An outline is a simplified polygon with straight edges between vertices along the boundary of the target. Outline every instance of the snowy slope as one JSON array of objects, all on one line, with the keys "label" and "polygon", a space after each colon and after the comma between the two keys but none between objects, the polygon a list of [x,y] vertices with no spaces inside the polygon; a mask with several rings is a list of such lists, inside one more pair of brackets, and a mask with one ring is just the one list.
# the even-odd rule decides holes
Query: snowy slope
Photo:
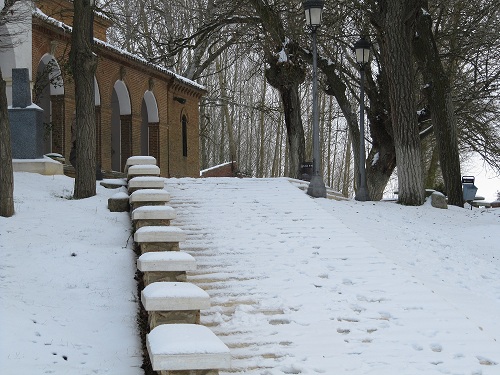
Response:
[{"label": "snowy slope", "polygon": [[115,193],[98,186],[98,196],[83,200],[68,200],[73,191],[73,180],[64,176],[43,176],[27,173],[15,173],[15,217],[0,220],[0,375],[61,374],[108,374],[133,375],[141,373],[142,351],[136,332],[137,288],[134,279],[135,255],[127,242],[130,232],[130,221],[127,213],[111,213],[107,208],[107,198]]},{"label": "snowy slope", "polygon": [[[220,374],[239,373],[254,375],[309,374],[477,374],[500,374],[500,278],[499,210],[435,209],[427,205],[420,207],[401,207],[395,203],[313,200],[284,179],[172,179],[166,180],[166,189],[171,195],[178,218],[172,223],[188,232],[188,240],[180,246],[195,257],[199,268],[187,278],[209,292],[213,306],[202,314],[202,320],[232,349],[233,367]],[[135,326],[136,309],[135,256],[131,249],[129,216],[125,213],[110,213],[106,207],[107,199],[118,191],[99,187],[97,197],[78,201],[65,199],[71,195],[73,180],[64,176],[48,177],[33,174],[15,173],[16,216],[0,219],[0,374],[142,374],[140,345]]]},{"label": "snowy slope", "polygon": [[[378,203],[340,202],[311,199],[284,180],[246,180],[209,179],[205,180],[170,180],[167,185],[178,213],[177,224],[190,232],[184,248],[198,259],[201,268],[190,278],[212,295],[213,307],[202,318],[232,348],[234,369],[246,374],[441,374],[500,374],[500,337],[494,317],[500,312],[498,270],[499,246],[492,236],[498,232],[500,212],[470,211],[453,208],[446,212],[430,207],[408,208],[385,202]],[[472,248],[473,236],[463,236],[464,226],[456,225],[463,221],[469,224],[479,217],[483,216],[476,231],[484,239]],[[368,234],[364,238],[346,225],[359,227]],[[456,249],[457,243],[463,240],[469,243]],[[465,290],[473,299],[462,299]],[[432,239],[429,227],[437,228]],[[468,306],[481,300],[481,306]]]}]

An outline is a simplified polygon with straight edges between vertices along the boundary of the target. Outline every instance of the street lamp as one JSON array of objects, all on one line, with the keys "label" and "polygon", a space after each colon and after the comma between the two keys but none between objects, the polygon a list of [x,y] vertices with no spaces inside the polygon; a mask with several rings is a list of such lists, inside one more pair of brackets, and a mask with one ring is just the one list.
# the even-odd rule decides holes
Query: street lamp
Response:
[{"label": "street lamp", "polygon": [[322,17],[322,12],[324,4],[324,0],[306,0],[302,2],[305,13],[306,23],[309,28],[310,28],[312,36],[313,72],[313,106],[312,110],[313,114],[313,172],[307,192],[308,195],[317,198],[321,197],[326,199],[326,188],[322,177],[319,172],[320,155],[319,154],[319,124],[318,101],[317,76],[317,59],[316,36],[317,28],[321,25]]},{"label": "street lamp", "polygon": [[356,60],[359,66],[360,74],[360,151],[359,170],[360,172],[359,185],[354,198],[358,201],[366,201],[370,200],[369,193],[367,187],[366,178],[365,155],[364,117],[364,91],[365,67],[369,60],[371,44],[363,35],[354,45]]}]

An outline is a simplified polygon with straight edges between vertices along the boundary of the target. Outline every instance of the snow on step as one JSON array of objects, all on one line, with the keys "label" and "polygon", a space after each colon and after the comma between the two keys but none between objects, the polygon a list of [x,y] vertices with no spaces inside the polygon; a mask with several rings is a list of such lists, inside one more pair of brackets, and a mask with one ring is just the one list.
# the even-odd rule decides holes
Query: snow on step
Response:
[{"label": "snow on step", "polygon": [[138,243],[145,243],[152,242],[156,243],[173,242],[182,242],[186,240],[186,235],[183,230],[177,227],[167,226],[146,226],[140,228],[135,232],[134,237],[134,241]]},{"label": "snow on step", "polygon": [[160,169],[158,166],[150,164],[146,164],[148,165],[134,165],[129,167],[127,172],[127,176],[129,180],[130,179],[137,176],[159,176],[160,174]]},{"label": "snow on step", "polygon": [[137,261],[137,267],[141,272],[182,271],[192,271],[196,269],[196,262],[194,257],[187,253],[179,251],[164,251],[162,252],[150,252],[142,254]]},{"label": "snow on step", "polygon": [[231,368],[231,356],[228,348],[210,329],[202,325],[186,324],[171,324],[169,325],[161,325],[155,328],[148,334],[146,343],[153,370],[157,371],[166,370],[193,370]]},{"label": "snow on step", "polygon": [[154,189],[142,189],[134,192],[130,195],[130,204],[146,202],[167,202],[171,199],[169,193],[164,190]]},{"label": "snow on step", "polygon": [[132,211],[131,217],[132,221],[139,220],[172,220],[176,218],[176,210],[169,206],[143,206],[136,209]]},{"label": "snow on step", "polygon": [[127,173],[129,167],[130,167],[134,165],[156,165],[157,163],[156,158],[152,156],[132,156],[127,159],[125,167],[125,173]]},{"label": "snow on step", "polygon": [[141,301],[146,311],[167,311],[190,310],[201,310],[210,308],[210,298],[207,292],[193,284],[185,282],[155,282],[145,287],[141,293]]},{"label": "snow on step", "polygon": [[131,178],[128,182],[128,188],[130,192],[130,190],[145,189],[164,189],[164,179],[160,177],[154,176],[139,176]]}]

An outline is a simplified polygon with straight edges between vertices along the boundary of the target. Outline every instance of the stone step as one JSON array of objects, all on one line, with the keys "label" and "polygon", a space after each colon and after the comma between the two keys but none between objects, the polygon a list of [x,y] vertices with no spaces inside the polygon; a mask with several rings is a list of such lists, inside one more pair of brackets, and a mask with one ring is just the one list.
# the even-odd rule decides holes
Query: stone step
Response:
[{"label": "stone step", "polygon": [[177,242],[182,242],[186,240],[186,235],[182,229],[177,227],[169,226],[147,226],[139,228],[135,233],[134,236],[134,241],[140,244],[143,243],[154,243]]},{"label": "stone step", "polygon": [[166,226],[170,225],[170,221],[176,218],[176,210],[169,206],[145,206],[140,207],[133,210],[131,214],[131,219],[136,230],[144,226]]},{"label": "stone step", "polygon": [[125,167],[125,173],[127,173],[129,167],[133,166],[134,165],[157,165],[157,162],[155,157],[151,156],[132,156],[127,159]]},{"label": "stone step", "polygon": [[112,212],[128,212],[130,207],[129,200],[129,196],[127,193],[123,192],[119,192],[108,198],[108,209]]},{"label": "stone step", "polygon": [[164,205],[170,201],[170,197],[169,193],[164,190],[158,189],[141,189],[133,192],[130,196],[130,201],[131,209],[134,210],[140,207],[145,206]]},{"label": "stone step", "polygon": [[165,311],[194,310],[202,310],[210,308],[210,298],[207,292],[193,284],[185,282],[155,282],[145,287],[141,293],[141,301],[146,311]]},{"label": "stone step", "polygon": [[147,335],[146,344],[153,370],[160,371],[226,369],[230,368],[231,364],[231,355],[227,346],[208,328],[204,326],[191,324],[171,324],[157,326]]},{"label": "stone step", "polygon": [[146,164],[148,165],[133,165],[128,168],[127,173],[127,179],[129,180],[135,177],[146,176],[154,176],[158,177],[160,174],[160,169],[158,166],[150,164]]},{"label": "stone step", "polygon": [[187,271],[194,271],[196,268],[196,261],[192,256],[184,252],[178,251],[149,251],[141,255],[137,261],[138,270],[142,272],[142,278],[145,286],[155,282],[187,282]]},{"label": "stone step", "polygon": [[129,193],[133,192],[140,189],[164,189],[164,179],[160,177],[152,176],[139,176],[131,178],[128,182],[128,189]]},{"label": "stone step", "polygon": [[196,270],[196,259],[187,253],[179,251],[164,251],[160,252],[151,252],[143,254],[137,260],[137,269],[142,272],[181,271],[192,271]]}]

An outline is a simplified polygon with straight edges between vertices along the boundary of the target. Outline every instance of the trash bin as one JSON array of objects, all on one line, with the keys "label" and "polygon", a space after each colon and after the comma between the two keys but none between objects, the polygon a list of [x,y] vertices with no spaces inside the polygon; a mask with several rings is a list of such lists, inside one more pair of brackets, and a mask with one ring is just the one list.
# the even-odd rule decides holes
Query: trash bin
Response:
[{"label": "trash bin", "polygon": [[462,177],[463,197],[465,201],[470,202],[474,200],[475,199],[478,188],[474,185],[475,180],[475,176],[464,176]]},{"label": "trash bin", "polygon": [[306,181],[310,181],[313,173],[313,163],[311,162],[302,162],[301,164],[300,175],[300,179]]}]

